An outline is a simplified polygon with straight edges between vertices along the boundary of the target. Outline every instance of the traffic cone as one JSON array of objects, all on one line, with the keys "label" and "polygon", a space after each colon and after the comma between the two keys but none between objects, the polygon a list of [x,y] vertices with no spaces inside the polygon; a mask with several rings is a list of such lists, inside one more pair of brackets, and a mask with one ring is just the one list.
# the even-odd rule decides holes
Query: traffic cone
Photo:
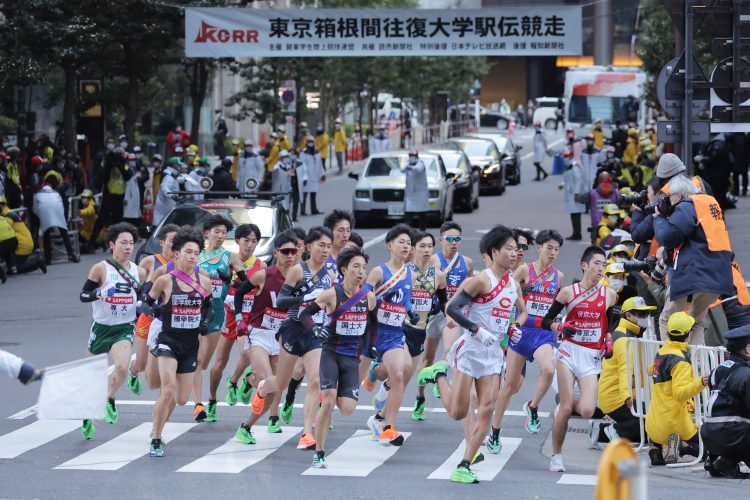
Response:
[{"label": "traffic cone", "polygon": [[153,225],[153,206],[152,187],[146,187],[144,197],[143,212],[143,216],[144,220],[147,225]]}]

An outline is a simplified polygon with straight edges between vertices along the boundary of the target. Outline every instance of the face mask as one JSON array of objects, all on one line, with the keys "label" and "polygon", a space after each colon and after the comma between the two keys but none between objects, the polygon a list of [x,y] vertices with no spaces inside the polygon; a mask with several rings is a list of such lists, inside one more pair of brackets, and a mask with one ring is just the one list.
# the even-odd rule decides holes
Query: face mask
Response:
[{"label": "face mask", "polygon": [[196,169],[197,173],[201,176],[203,176],[207,175],[207,168],[203,167],[200,167]]},{"label": "face mask", "polygon": [[624,257],[614,257],[614,261],[617,263],[623,263],[627,261],[628,260]]},{"label": "face mask", "polygon": [[619,218],[616,216],[608,216],[607,218],[611,223],[615,224],[618,222]]},{"label": "face mask", "polygon": [[136,158],[141,159],[142,157],[142,153],[136,153]]},{"label": "face mask", "polygon": [[248,153],[252,153],[253,151],[253,149],[249,147],[247,147],[246,149],[245,147],[245,152]]},{"label": "face mask", "polygon": [[291,165],[291,160],[289,159],[284,159],[283,162],[283,164],[287,166]]},{"label": "face mask", "polygon": [[120,147],[124,149],[127,149],[128,145],[128,143],[124,141],[120,143]]},{"label": "face mask", "polygon": [[415,165],[417,162],[417,158],[412,157],[410,158],[409,159],[409,164],[411,165]]},{"label": "face mask", "polygon": [[115,144],[111,143],[107,143],[106,148],[109,151],[113,151],[115,148]]},{"label": "face mask", "polygon": [[309,149],[313,149],[314,147],[314,143],[312,143],[308,142],[307,144],[307,148]]},{"label": "face mask", "polygon": [[152,162],[153,167],[156,169],[160,168],[161,166],[161,162]]},{"label": "face mask", "polygon": [[623,280],[610,278],[608,281],[611,288],[618,292],[623,289],[624,285],[624,284]]},{"label": "face mask", "polygon": [[649,325],[649,318],[647,317],[643,318],[638,318],[637,321],[638,326],[639,326],[642,328],[647,328]]},{"label": "face mask", "polygon": [[134,161],[129,161],[128,164],[129,166],[134,168],[136,166],[136,162]]},{"label": "face mask", "polygon": [[588,148],[592,148],[594,145],[594,144],[593,140],[588,140],[586,141]]}]

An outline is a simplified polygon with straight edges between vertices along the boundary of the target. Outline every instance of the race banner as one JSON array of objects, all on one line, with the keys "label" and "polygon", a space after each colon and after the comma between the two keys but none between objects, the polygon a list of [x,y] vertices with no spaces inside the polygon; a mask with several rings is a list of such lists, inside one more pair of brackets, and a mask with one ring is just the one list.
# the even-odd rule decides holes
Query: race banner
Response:
[{"label": "race banner", "polygon": [[466,9],[264,9],[242,8],[185,8],[185,44],[187,57],[303,57],[452,56],[550,56],[582,54],[582,6],[548,6]]}]

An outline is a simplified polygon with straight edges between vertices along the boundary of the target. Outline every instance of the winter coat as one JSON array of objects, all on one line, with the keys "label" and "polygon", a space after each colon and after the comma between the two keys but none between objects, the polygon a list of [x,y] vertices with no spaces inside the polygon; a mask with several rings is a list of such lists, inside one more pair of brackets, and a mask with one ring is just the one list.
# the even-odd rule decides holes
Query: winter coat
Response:
[{"label": "winter coat", "polygon": [[250,190],[246,187],[245,183],[248,178],[254,178],[258,181],[259,185],[262,183],[265,171],[263,161],[261,157],[253,153],[253,154],[242,157],[239,162],[237,180],[237,190],[241,192],[249,192]]},{"label": "winter coat", "polygon": [[176,205],[176,201],[167,193],[180,191],[177,179],[177,172],[171,167],[166,167],[163,171],[161,181],[155,203],[153,220],[154,225],[158,225]]},{"label": "winter coat", "polygon": [[[291,164],[287,165],[282,162],[278,162],[273,168],[271,174],[271,191],[277,193],[282,192],[291,192],[291,178],[290,176]],[[289,209],[289,196],[285,196],[281,202],[286,211]]]},{"label": "winter coat", "polygon": [[545,132],[541,129],[535,131],[533,141],[534,163],[542,163],[547,153],[548,145],[546,136]]},{"label": "winter coat", "polygon": [[325,175],[325,170],[323,166],[322,159],[319,152],[315,151],[311,155],[306,148],[299,156],[299,160],[305,165],[306,171],[307,184],[301,192],[313,193],[313,192],[317,193],[319,189],[320,180],[323,175]]},{"label": "winter coat", "polygon": [[427,178],[426,167],[422,161],[418,160],[410,169],[406,169],[407,165],[402,166],[401,171],[405,173],[406,177],[405,186],[405,212],[425,212],[429,210],[429,192]]},{"label": "winter coat", "polygon": [[55,227],[67,229],[67,224],[65,216],[62,198],[58,192],[48,185],[44,185],[34,196],[33,207],[34,212],[40,220],[40,229],[43,233],[48,229]]},{"label": "winter coat", "polygon": [[574,161],[569,163],[563,176],[564,188],[565,211],[568,213],[584,213],[586,210],[586,204],[575,202],[575,195],[585,193],[586,189],[584,185],[584,180],[582,168],[577,162]]},{"label": "winter coat", "polygon": [[324,160],[328,159],[330,138],[327,132],[323,132],[323,133],[315,136],[315,147],[320,153],[322,159]]},{"label": "winter coat", "polygon": [[233,191],[235,188],[235,184],[229,171],[226,167],[220,166],[215,167],[211,176],[213,181],[212,191],[217,191],[222,192]]},{"label": "winter coat", "polygon": [[136,176],[132,176],[128,181],[126,188],[124,200],[123,217],[129,219],[141,219],[140,200],[140,190]]},{"label": "winter coat", "polygon": [[306,192],[306,186],[308,182],[308,169],[304,163],[297,159],[292,159],[292,171],[294,172],[294,176],[292,177],[291,182],[297,182],[297,192],[301,194],[301,193]]},{"label": "winter coat", "polygon": [[584,176],[584,182],[587,189],[591,189],[594,185],[598,168],[598,163],[602,161],[602,156],[600,150],[594,146],[590,151],[587,146],[581,152],[581,165]]}]

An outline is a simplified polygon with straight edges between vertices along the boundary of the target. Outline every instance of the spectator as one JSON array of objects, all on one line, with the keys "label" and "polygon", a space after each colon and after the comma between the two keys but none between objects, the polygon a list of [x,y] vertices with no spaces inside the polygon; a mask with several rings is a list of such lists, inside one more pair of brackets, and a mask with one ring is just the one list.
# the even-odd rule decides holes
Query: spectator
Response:
[{"label": "spectator", "polygon": [[523,105],[524,104],[519,103],[516,110],[516,114],[517,120],[519,125],[524,128],[527,126],[526,115],[526,111]]},{"label": "spectator", "polygon": [[93,243],[97,238],[102,228],[122,221],[126,187],[128,182],[133,175],[133,171],[126,162],[125,150],[117,148],[106,155],[104,167],[96,183],[101,190],[102,195],[100,211],[92,232],[89,248],[94,249]]},{"label": "spectator", "polygon": [[343,170],[345,150],[346,152],[347,137],[345,132],[343,129],[341,120],[337,119],[335,122],[334,145],[334,150],[337,162],[338,174],[341,174]]},{"label": "spectator", "polygon": [[177,149],[178,145],[182,150],[182,151],[190,145],[191,141],[191,137],[189,133],[183,130],[179,122],[177,122],[172,130],[167,134],[166,139],[170,156],[177,154]]},{"label": "spectator", "polygon": [[618,120],[611,134],[611,143],[615,149],[615,157],[619,158],[623,158],[623,153],[624,153],[628,137],[627,125]]},{"label": "spectator", "polygon": [[257,179],[259,187],[263,184],[265,168],[262,158],[255,152],[252,139],[246,139],[244,145],[245,147],[243,156],[240,160],[237,177],[237,190],[241,192],[250,192],[246,185],[247,179],[252,178]]},{"label": "spectator", "polygon": [[562,98],[558,98],[557,106],[555,110],[555,131],[557,131],[559,126],[564,124],[564,102]]},{"label": "spectator", "polygon": [[660,329],[662,338],[666,337],[667,320],[674,313],[689,308],[689,313],[696,320],[691,334],[695,343],[703,345],[704,320],[710,305],[721,295],[731,295],[733,291],[731,246],[721,209],[714,198],[705,194],[699,194],[698,188],[685,176],[676,176],[669,183],[669,204],[663,201],[654,213],[653,227],[656,240],[670,253],[674,252],[669,277],[668,299],[660,317]]},{"label": "spectator", "polygon": [[702,158],[703,174],[713,190],[713,194],[722,210],[732,209],[736,208],[735,204],[726,197],[729,187],[729,182],[734,166],[734,161],[731,149],[725,134],[720,133],[703,146],[701,153]]},{"label": "spectator", "polygon": [[81,225],[79,229],[79,238],[82,253],[89,253],[93,251],[93,247],[99,243],[98,241],[89,243],[93,228],[97,218],[97,207],[93,192],[89,189],[85,189],[81,194],[81,200],[79,210],[79,216],[81,219]]},{"label": "spectator", "polygon": [[211,176],[213,183],[211,190],[214,191],[222,191],[227,192],[235,190],[235,184],[232,178],[230,171],[232,167],[232,159],[228,157],[225,157],[218,166],[213,169]]},{"label": "spectator", "polygon": [[6,171],[5,194],[8,206],[12,209],[19,208],[21,204],[22,187],[21,178],[20,150],[17,146],[12,146],[7,149],[7,153],[9,157],[6,164]]},{"label": "spectator", "polygon": [[[18,246],[18,241],[13,226],[13,221],[10,217],[0,216],[0,264],[4,261],[8,269],[8,274],[12,274],[13,258],[15,252]],[[4,206],[6,201],[4,197],[0,196],[0,207]]]},{"label": "spectator", "polygon": [[172,156],[162,170],[162,177],[155,202],[153,222],[156,227],[176,205],[176,201],[174,197],[171,193],[180,191],[178,179],[181,161],[177,156]]},{"label": "spectator", "polygon": [[390,151],[392,148],[390,137],[388,133],[386,132],[385,125],[381,123],[378,129],[378,133],[370,137],[369,146],[369,154],[371,155],[382,152]]},{"label": "spectator", "polygon": [[596,229],[603,215],[603,210],[604,206],[610,204],[619,205],[619,191],[613,181],[611,175],[607,172],[600,172],[596,180],[596,184],[589,194],[589,207],[591,218],[591,227]]},{"label": "spectator", "polygon": [[426,168],[423,162],[419,158],[417,149],[410,149],[407,163],[401,167],[401,171],[406,174],[405,188],[404,192],[405,204],[405,218],[412,227],[425,231],[426,227],[426,216],[429,209],[429,195]]},{"label": "spectator", "polygon": [[543,181],[549,176],[542,166],[542,163],[548,151],[548,145],[546,135],[542,127],[542,123],[538,121],[534,123],[534,135],[533,142],[534,164],[536,171],[535,181]]},{"label": "spectator", "polygon": [[214,130],[214,154],[218,156],[222,161],[226,156],[225,140],[228,134],[228,127],[220,109],[216,109],[216,118]]},{"label": "spectator", "polygon": [[579,163],[574,158],[573,150],[570,146],[563,150],[563,154],[566,164],[566,170],[563,176],[563,182],[558,188],[564,190],[565,211],[570,214],[571,221],[573,230],[572,235],[566,238],[567,240],[578,241],[582,240],[581,216],[586,210],[585,198],[580,197],[586,193],[586,189],[584,182],[583,172]]},{"label": "spectator", "polygon": [[91,170],[89,174],[89,185],[86,187],[94,187],[96,179],[100,178],[101,172],[104,168],[107,154],[113,152],[116,147],[115,139],[111,137],[107,137],[105,144],[105,147],[95,155],[91,162]]},{"label": "spectator", "polygon": [[0,232],[2,231],[3,217],[12,228],[16,236],[17,245],[8,268],[8,274],[25,273],[31,272],[37,269],[41,269],[44,274],[48,271],[40,252],[34,249],[33,240],[28,228],[18,215],[10,210],[0,197]]},{"label": "spectator", "polygon": [[748,135],[743,133],[735,133],[730,135],[730,144],[732,153],[734,157],[733,182],[732,194],[736,196],[747,196],[748,188],[748,167],[750,163],[750,141],[748,141]]},{"label": "spectator", "polygon": [[585,139],[586,146],[581,150],[581,165],[584,175],[584,182],[587,188],[587,189],[595,187],[599,165],[602,160],[602,154],[599,148],[595,147],[595,136],[590,132]]},{"label": "spectator", "polygon": [[329,153],[329,148],[330,140],[329,135],[325,129],[322,123],[318,123],[315,140],[315,148],[319,151],[323,165],[324,169],[327,169],[326,161],[328,157]]},{"label": "spectator", "polygon": [[[288,151],[282,150],[280,153],[280,161],[273,167],[272,174],[271,191],[275,193],[289,193],[291,189],[291,176],[292,162]],[[289,209],[289,195],[283,197],[282,202],[284,208],[288,213]]]},{"label": "spectator", "polygon": [[529,99],[526,106],[526,123],[529,124],[533,123],[533,117],[535,109],[535,106],[533,100]]},{"label": "spectator", "polygon": [[52,248],[51,233],[53,229],[57,228],[61,234],[68,256],[68,260],[72,262],[78,262],[79,258],[73,250],[67,229],[67,224],[64,212],[62,199],[60,195],[55,189],[59,183],[57,177],[50,172],[45,178],[43,187],[34,195],[33,210],[39,218],[40,222],[40,228],[43,234],[45,262],[48,266],[51,262],[52,256]]},{"label": "spectator", "polygon": [[304,184],[300,214],[305,215],[307,197],[310,196],[310,207],[312,216],[322,213],[318,211],[317,202],[317,193],[319,189],[320,181],[325,181],[325,172],[319,152],[315,149],[314,136],[308,136],[306,140],[306,146],[299,156],[299,160],[305,165],[306,173],[306,183]]},{"label": "spectator", "polygon": [[499,112],[504,115],[510,115],[511,113],[511,109],[509,104],[505,98],[502,98],[500,103]]},{"label": "spectator", "polygon": [[[126,186],[125,195],[123,201],[123,220],[131,224],[137,228],[140,227],[142,214],[141,207],[140,193],[138,184],[137,175],[132,175],[128,180]],[[135,154],[130,153],[127,158],[128,166],[133,172],[137,172],[137,162]]]},{"label": "spectator", "polygon": [[150,177],[150,175],[147,167],[142,160],[143,155],[141,146],[136,145],[133,149],[133,153],[135,156],[135,160],[134,175],[137,181],[140,199],[140,209],[143,210],[143,206],[145,195],[146,184]]}]

